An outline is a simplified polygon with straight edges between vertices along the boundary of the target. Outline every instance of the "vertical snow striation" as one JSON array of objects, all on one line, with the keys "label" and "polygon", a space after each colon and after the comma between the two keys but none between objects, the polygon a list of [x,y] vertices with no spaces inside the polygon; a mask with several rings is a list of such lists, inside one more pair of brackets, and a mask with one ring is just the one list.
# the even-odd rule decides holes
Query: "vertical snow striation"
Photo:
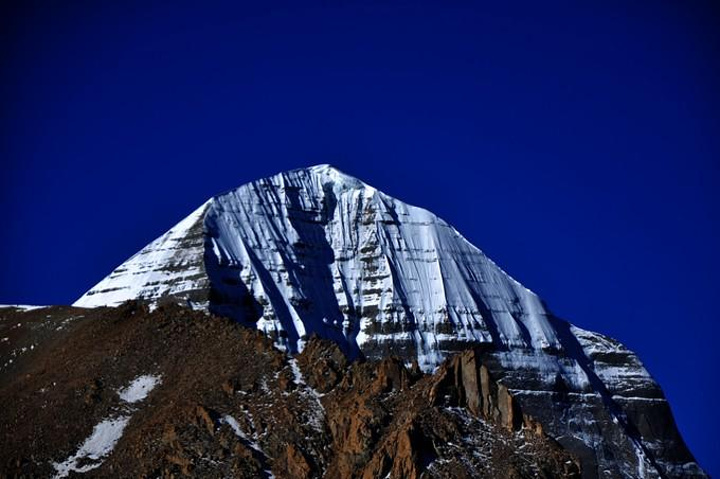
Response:
[{"label": "vertical snow striation", "polygon": [[314,333],[339,341],[350,354],[360,350],[372,356],[401,351],[416,356],[423,370],[432,370],[452,351],[467,343],[493,343],[506,349],[529,349],[562,348],[539,298],[511,278],[450,226],[428,211],[405,204],[329,166],[325,165],[280,174],[248,184],[214,199],[208,208],[205,223],[214,257],[207,265],[212,284],[222,291],[214,296],[223,299],[210,307],[219,313],[248,312],[248,303],[253,303],[258,327],[276,338],[290,351],[299,351],[307,335]]}]

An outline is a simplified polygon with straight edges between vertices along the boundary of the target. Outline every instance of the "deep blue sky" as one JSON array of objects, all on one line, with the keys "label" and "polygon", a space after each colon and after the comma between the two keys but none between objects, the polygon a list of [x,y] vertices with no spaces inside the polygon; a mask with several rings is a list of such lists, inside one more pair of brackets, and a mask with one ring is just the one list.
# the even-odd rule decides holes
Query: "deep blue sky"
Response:
[{"label": "deep blue sky", "polygon": [[587,328],[610,334],[636,350],[669,397],[682,432],[703,467],[720,475],[718,344],[720,176],[720,20],[708,2],[534,2],[479,6],[461,2],[357,6],[343,2],[255,8],[238,2],[201,7],[147,2],[18,2],[0,13],[0,132],[2,229],[0,235],[0,303],[67,304],[211,195],[277,171],[328,162],[405,201],[428,208],[447,220],[515,277],[540,294],[557,314]]}]

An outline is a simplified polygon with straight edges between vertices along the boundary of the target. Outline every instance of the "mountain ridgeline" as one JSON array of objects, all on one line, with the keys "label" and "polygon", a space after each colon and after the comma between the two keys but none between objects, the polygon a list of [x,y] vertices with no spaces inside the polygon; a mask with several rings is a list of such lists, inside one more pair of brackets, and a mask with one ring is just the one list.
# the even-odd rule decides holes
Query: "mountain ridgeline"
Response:
[{"label": "mountain ridgeline", "polygon": [[472,351],[482,366],[513,399],[515,405],[554,442],[576,459],[583,477],[706,477],[684,444],[662,391],[634,353],[612,338],[582,329],[554,316],[539,297],[513,279],[446,222],[426,210],[403,203],[330,166],[322,165],[283,173],[245,185],[212,198],[112,272],[73,304],[79,308],[118,306],[129,300],[139,300],[154,308],[171,302],[224,317],[263,332],[278,348],[292,354],[302,353],[313,336],[334,342],[348,359],[383,360],[392,356],[420,373],[430,374],[447,365],[452,355]]}]

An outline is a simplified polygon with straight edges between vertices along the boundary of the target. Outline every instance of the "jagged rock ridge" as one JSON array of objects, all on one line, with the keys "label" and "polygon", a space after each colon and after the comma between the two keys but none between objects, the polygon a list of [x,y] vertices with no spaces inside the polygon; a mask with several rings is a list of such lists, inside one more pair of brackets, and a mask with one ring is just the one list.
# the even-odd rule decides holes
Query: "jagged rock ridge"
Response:
[{"label": "jagged rock ridge", "polygon": [[112,306],[129,299],[142,299],[154,304],[174,300],[255,326],[289,352],[300,352],[311,333],[337,342],[350,357],[382,358],[394,354],[426,371],[433,371],[446,357],[469,346],[480,347],[490,370],[550,435],[581,457],[584,477],[612,477],[703,476],[677,431],[664,394],[633,353],[614,340],[574,326],[555,317],[536,295],[514,280],[448,224],[426,210],[407,205],[325,164],[261,179],[211,199],[181,222],[120,266],[74,304],[81,307]]}]

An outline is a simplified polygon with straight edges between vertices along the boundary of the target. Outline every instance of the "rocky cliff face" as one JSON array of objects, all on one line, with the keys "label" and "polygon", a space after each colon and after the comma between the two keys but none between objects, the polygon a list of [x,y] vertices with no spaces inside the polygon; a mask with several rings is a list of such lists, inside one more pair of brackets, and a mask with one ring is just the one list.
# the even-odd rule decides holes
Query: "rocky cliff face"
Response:
[{"label": "rocky cliff face", "polygon": [[291,353],[302,352],[311,334],[335,341],[348,357],[384,358],[393,355],[430,373],[455,352],[471,348],[481,357],[485,368],[544,431],[581,459],[584,477],[660,477],[703,476],[677,432],[668,405],[660,389],[634,354],[612,339],[583,330],[553,316],[538,297],[509,276],[450,226],[428,211],[405,204],[325,164],[256,181],[209,200],[186,219],[127,261],[74,304],[83,307],[115,305],[129,299],[143,299],[154,305],[170,300],[234,319],[263,331],[279,347]]},{"label": "rocky cliff face", "polygon": [[492,378],[472,349],[441,365],[433,376],[408,368],[397,358],[351,363],[335,343],[311,337],[302,353],[293,358],[279,351],[265,335],[234,322],[171,305],[159,307],[152,312],[134,302],[117,308],[90,310],[54,307],[30,312],[0,310],[0,333],[9,338],[0,353],[5,365],[0,380],[0,402],[13,407],[0,407],[0,477],[170,477],[386,478],[580,478],[579,461],[526,416],[507,389]]}]

